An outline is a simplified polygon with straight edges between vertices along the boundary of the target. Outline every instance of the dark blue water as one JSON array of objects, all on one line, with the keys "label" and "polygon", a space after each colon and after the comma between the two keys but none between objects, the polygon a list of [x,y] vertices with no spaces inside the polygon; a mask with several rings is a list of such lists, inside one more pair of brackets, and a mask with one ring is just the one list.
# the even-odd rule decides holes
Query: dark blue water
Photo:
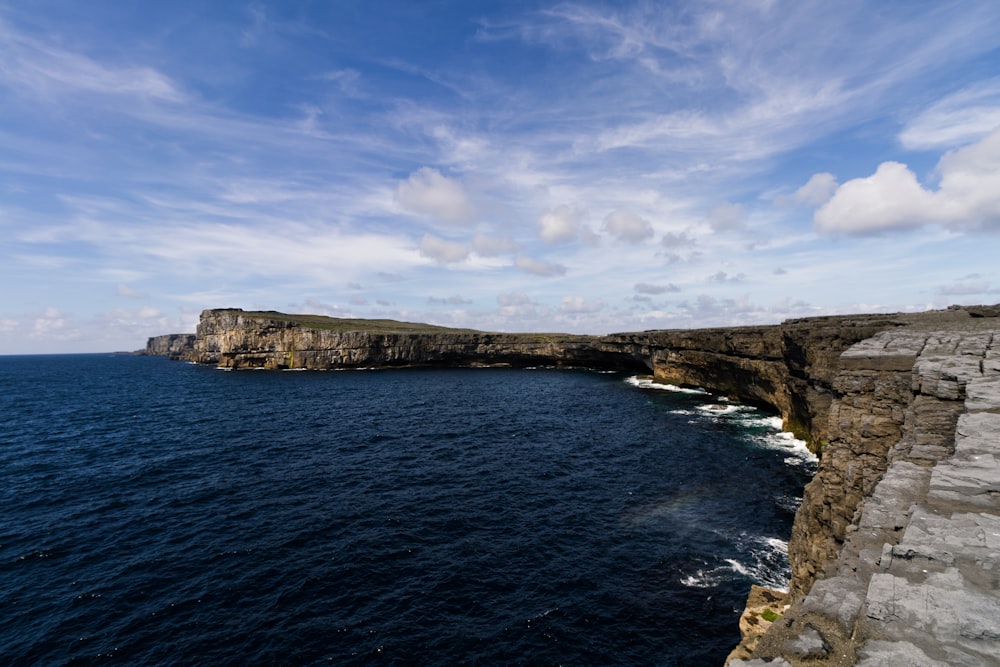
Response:
[{"label": "dark blue water", "polygon": [[738,639],[737,617],[751,582],[780,584],[788,569],[780,547],[811,465],[764,415],[704,395],[639,388],[624,375],[562,370],[411,370],[332,372],[228,372],[155,358],[88,356],[0,357],[0,664],[300,665],[325,664],[479,664],[678,665],[719,664]]}]

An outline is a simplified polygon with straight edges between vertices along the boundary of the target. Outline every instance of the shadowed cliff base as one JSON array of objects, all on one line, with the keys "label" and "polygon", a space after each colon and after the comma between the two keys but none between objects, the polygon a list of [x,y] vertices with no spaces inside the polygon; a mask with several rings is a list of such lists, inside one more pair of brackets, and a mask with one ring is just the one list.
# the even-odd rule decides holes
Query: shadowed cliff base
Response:
[{"label": "shadowed cliff base", "polygon": [[[973,408],[980,414],[975,465],[994,461],[1000,428],[1000,363],[994,341],[1000,341],[1000,306],[966,306],[919,313],[830,316],[790,320],[777,325],[689,330],[662,330],[594,336],[491,333],[381,320],[354,320],[226,309],[204,311],[192,342],[179,353],[160,337],[150,339],[147,354],[161,354],[227,368],[318,369],[420,366],[574,366],[650,373],[660,382],[707,389],[744,402],[767,406],[781,414],[785,428],[806,440],[821,459],[817,474],[806,488],[788,544],[792,573],[785,614],[771,622],[745,624],[758,632],[733,653],[732,664],[849,665],[905,664],[916,655],[929,664],[998,664],[1000,627],[982,615],[1000,618],[996,560],[944,553],[918,536],[934,532],[934,541],[949,545],[971,520],[996,553],[1000,535],[994,528],[1000,502],[999,472],[989,467],[979,476],[965,472],[971,463],[957,461],[956,427]],[[894,574],[918,552],[941,568],[941,580]],[[940,599],[944,590],[966,592],[944,603],[952,612],[949,622],[918,612],[919,600]],[[954,511],[968,509],[970,496],[981,502],[979,516],[952,520],[951,507],[927,501],[937,478],[937,499],[957,497]],[[922,518],[928,511],[947,518],[932,525]],[[918,546],[896,553],[903,536]],[[979,564],[962,570],[955,562]]]}]

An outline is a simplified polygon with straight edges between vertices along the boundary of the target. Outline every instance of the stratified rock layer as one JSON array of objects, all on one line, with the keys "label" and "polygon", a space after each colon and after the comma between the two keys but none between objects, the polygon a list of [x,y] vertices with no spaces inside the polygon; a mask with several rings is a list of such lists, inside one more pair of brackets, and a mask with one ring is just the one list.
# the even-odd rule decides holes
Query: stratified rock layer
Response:
[{"label": "stratified rock layer", "polygon": [[190,359],[194,353],[196,338],[196,334],[168,334],[149,338],[143,353],[148,356],[164,356],[173,359]]},{"label": "stratified rock layer", "polygon": [[[752,660],[732,660],[734,665],[1000,665],[1000,421],[1000,328],[994,318],[952,323],[946,331],[914,327],[881,333],[846,350],[835,384],[837,396],[830,410],[830,441],[795,522],[790,551],[795,571],[792,608],[754,646]],[[826,649],[808,655],[799,650],[802,636],[817,633]]]}]

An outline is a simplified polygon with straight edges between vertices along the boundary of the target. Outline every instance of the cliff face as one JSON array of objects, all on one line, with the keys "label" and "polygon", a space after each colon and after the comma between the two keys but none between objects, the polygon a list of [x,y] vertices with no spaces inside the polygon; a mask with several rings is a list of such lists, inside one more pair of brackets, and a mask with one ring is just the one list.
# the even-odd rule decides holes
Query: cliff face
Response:
[{"label": "cliff face", "polygon": [[883,332],[846,350],[834,385],[835,399],[829,414],[830,436],[818,473],[809,484],[789,542],[793,566],[792,605],[780,621],[773,624],[751,652],[738,653],[732,665],[746,665],[1000,665],[1000,458],[997,453],[1000,424],[1000,322],[995,318],[925,318],[904,329]]},{"label": "cliff face", "polygon": [[148,338],[144,353],[148,356],[163,356],[175,359],[183,359],[190,358],[194,351],[196,338],[196,334],[170,334]]},{"label": "cliff face", "polygon": [[318,370],[340,368],[471,365],[509,365],[520,366],[543,365],[630,369],[648,371],[646,350],[637,342],[604,337],[534,334],[505,334],[452,330],[430,331],[406,331],[404,323],[397,323],[400,330],[377,331],[310,327],[274,315],[248,314],[237,309],[204,311],[199,324],[193,360],[229,368],[306,369]]}]

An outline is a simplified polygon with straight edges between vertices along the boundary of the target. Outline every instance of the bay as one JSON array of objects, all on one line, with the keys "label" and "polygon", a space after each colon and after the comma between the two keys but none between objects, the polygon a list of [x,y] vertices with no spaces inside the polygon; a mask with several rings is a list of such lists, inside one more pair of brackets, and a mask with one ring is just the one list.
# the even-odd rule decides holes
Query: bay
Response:
[{"label": "bay", "polygon": [[331,372],[229,372],[156,358],[101,355],[0,357],[0,507],[0,654],[8,664],[517,664],[668,665],[719,664],[738,640],[737,619],[751,582],[781,586],[789,574],[784,550],[798,496],[816,465],[799,444],[779,432],[775,417],[701,393],[673,391],[619,374],[547,369],[411,369]]}]

